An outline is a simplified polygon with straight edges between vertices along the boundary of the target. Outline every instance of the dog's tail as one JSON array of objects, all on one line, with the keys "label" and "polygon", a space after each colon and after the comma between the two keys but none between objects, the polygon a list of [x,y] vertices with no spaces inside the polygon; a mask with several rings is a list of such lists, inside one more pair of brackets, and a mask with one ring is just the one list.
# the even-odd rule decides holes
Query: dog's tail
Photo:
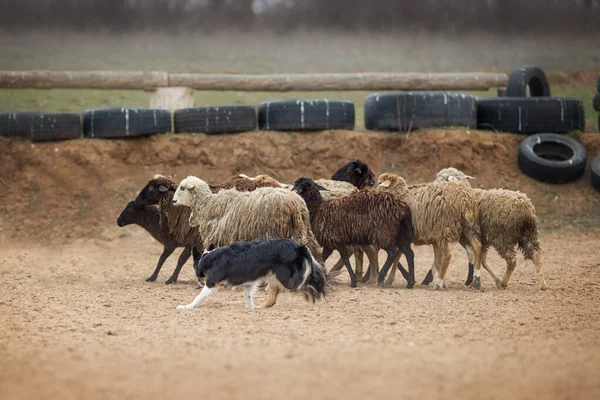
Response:
[{"label": "dog's tail", "polygon": [[303,286],[303,294],[306,300],[314,304],[315,301],[326,295],[326,285],[328,277],[324,266],[319,263],[313,256],[309,249],[304,245],[298,247],[298,254],[302,259],[302,264],[304,268],[310,271],[306,280]]}]

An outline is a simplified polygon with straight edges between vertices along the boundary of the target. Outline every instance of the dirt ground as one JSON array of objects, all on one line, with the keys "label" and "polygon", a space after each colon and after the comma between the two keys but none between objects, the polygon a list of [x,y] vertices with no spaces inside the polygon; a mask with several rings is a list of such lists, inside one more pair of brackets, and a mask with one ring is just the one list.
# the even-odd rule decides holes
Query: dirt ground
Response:
[{"label": "dirt ground", "polygon": [[[162,283],[171,273],[176,260],[169,260],[156,283],[145,283],[161,250],[140,228],[130,227],[116,240],[82,240],[57,247],[40,245],[4,247],[0,268],[2,283],[0,302],[0,397],[4,399],[47,398],[75,399],[126,398],[178,398],[182,396],[220,399],[239,398],[298,398],[349,399],[414,397],[433,398],[597,399],[600,394],[600,318],[600,261],[599,234],[542,235],[542,242],[549,289],[541,293],[533,266],[520,260],[508,290],[496,290],[489,275],[483,274],[483,293],[462,286],[466,273],[466,255],[455,246],[447,291],[434,291],[428,288],[404,289],[401,281],[384,290],[367,284],[351,290],[345,273],[325,300],[311,307],[298,295],[284,293],[273,309],[245,310],[241,292],[220,290],[196,310],[175,310],[176,305],[189,303],[196,294],[191,263],[183,269],[180,283],[168,286]],[[433,257],[431,248],[417,247],[416,252],[417,273],[422,278]],[[495,254],[491,260],[496,269],[503,272],[503,264]],[[264,293],[258,293],[259,303],[267,299]]]},{"label": "dirt ground", "polygon": [[[328,132],[304,134],[261,132],[228,136],[174,135],[126,141],[79,140],[61,143],[39,144],[0,138],[0,399],[59,398],[63,399],[160,398],[194,397],[211,398],[309,398],[338,399],[419,397],[426,398],[528,398],[595,399],[600,397],[600,261],[600,195],[589,185],[589,171],[581,180],[565,185],[546,185],[521,175],[515,163],[520,136],[438,129],[403,135],[349,132]],[[549,289],[541,293],[533,266],[521,259],[507,290],[498,290],[484,271],[482,292],[463,287],[467,267],[465,251],[454,245],[447,291],[418,287],[408,291],[399,279],[391,289],[367,285],[351,289],[344,273],[324,300],[311,307],[298,295],[283,293],[274,309],[245,310],[241,292],[220,290],[196,310],[175,310],[176,305],[189,303],[197,293],[190,262],[184,268],[176,285],[163,285],[173,270],[178,252],[168,260],[155,284],[143,280],[150,275],[163,248],[138,226],[116,227],[115,219],[126,204],[155,172],[173,173],[175,181],[192,173],[216,183],[238,173],[268,173],[287,183],[300,176],[326,177],[351,158],[362,158],[378,173],[388,171],[405,175],[410,183],[432,179],[437,169],[453,165],[476,177],[474,186],[519,189],[531,196],[540,217],[543,256]],[[434,255],[429,247],[415,247],[417,277],[422,279]],[[586,147],[589,159],[600,152],[600,134],[584,134],[579,138]],[[504,272],[504,262],[493,251],[490,260],[497,272]],[[258,304],[266,299],[265,293],[258,293]]]}]

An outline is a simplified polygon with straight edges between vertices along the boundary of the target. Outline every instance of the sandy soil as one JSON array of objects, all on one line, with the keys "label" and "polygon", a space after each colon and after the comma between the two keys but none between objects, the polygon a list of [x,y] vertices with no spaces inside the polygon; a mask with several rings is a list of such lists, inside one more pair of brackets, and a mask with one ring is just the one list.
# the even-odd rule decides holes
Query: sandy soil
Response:
[{"label": "sandy soil", "polygon": [[[196,294],[191,263],[184,268],[180,283],[168,286],[162,283],[173,271],[175,256],[167,262],[157,283],[145,283],[162,248],[138,227],[124,227],[122,236],[112,240],[80,240],[56,247],[5,245],[0,262],[0,399],[45,398],[77,399],[116,398],[176,398],[180,396],[208,398],[397,398],[401,396],[428,398],[551,398],[592,399],[600,396],[600,318],[600,263],[599,234],[542,237],[549,290],[541,293],[533,266],[520,260],[508,290],[497,290],[488,274],[483,275],[484,290],[480,293],[461,284],[466,274],[466,257],[461,249],[454,247],[447,291],[434,291],[429,288],[404,289],[401,281],[384,290],[367,284],[351,290],[345,273],[325,300],[312,307],[299,295],[283,294],[273,309],[245,310],[241,292],[220,290],[197,310],[175,310],[179,303],[187,304]],[[430,248],[417,247],[416,252],[417,273],[421,278],[433,258]],[[497,270],[503,271],[504,265],[494,253],[491,260]],[[258,293],[258,301],[264,301],[265,293]]]},{"label": "sandy soil", "polygon": [[[0,137],[0,399],[219,398],[297,398],[350,399],[414,397],[429,398],[541,398],[600,399],[600,245],[600,194],[589,185],[589,171],[578,181],[564,185],[547,185],[526,177],[517,169],[516,158],[520,136],[453,130],[434,130],[402,135],[340,131],[304,134],[260,132],[224,136],[172,135],[125,141],[80,140],[42,145]],[[178,253],[168,260],[157,282],[146,283],[163,248],[139,227],[118,228],[114,221],[124,206],[156,171],[175,175],[176,180],[193,173],[217,184],[238,173],[268,173],[287,183],[300,176],[325,177],[353,157],[366,160],[377,174],[384,171],[399,173],[413,183],[432,179],[437,169],[453,165],[478,178],[472,184],[482,188],[501,187],[522,190],[530,196],[539,214],[549,290],[541,293],[533,266],[521,259],[508,290],[497,290],[484,272],[484,292],[463,287],[467,269],[465,252],[454,246],[447,291],[419,287],[407,291],[401,282],[386,290],[369,285],[351,289],[344,273],[325,300],[312,307],[299,295],[283,294],[274,309],[245,310],[241,292],[219,291],[197,310],[175,310],[176,305],[189,303],[197,293],[190,262],[184,269],[177,285],[163,285],[173,270]],[[417,278],[422,278],[433,257],[430,247],[416,247]],[[600,152],[600,134],[583,134],[580,138],[590,157]],[[494,253],[490,260],[498,272],[504,270],[504,263]]]}]

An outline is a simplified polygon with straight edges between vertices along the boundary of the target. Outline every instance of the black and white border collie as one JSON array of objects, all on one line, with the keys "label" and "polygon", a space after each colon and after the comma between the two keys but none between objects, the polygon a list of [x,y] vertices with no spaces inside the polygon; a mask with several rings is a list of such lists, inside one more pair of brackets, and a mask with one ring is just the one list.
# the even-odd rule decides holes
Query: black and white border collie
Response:
[{"label": "black and white border collie", "polygon": [[300,244],[290,239],[276,239],[275,240],[244,242],[237,242],[215,249],[213,245],[203,254],[195,268],[198,279],[205,279],[205,284],[198,296],[189,305],[179,305],[177,309],[190,309],[195,308],[207,297],[215,291],[217,285],[244,287],[244,298],[246,308],[261,308],[254,305],[253,294],[261,283],[267,282],[269,290],[268,298],[263,307],[272,307],[276,302],[280,290],[301,291],[307,301],[314,304],[315,300],[325,294],[327,275],[323,266],[316,261],[306,246]]}]

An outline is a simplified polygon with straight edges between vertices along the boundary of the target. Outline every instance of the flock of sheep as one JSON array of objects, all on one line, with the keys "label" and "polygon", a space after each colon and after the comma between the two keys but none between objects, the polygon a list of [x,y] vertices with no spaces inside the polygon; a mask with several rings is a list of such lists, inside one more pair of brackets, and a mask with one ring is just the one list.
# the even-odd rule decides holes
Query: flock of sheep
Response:
[{"label": "flock of sheep", "polygon": [[[163,175],[155,175],[126,207],[117,220],[119,226],[138,224],[165,246],[154,272],[146,281],[154,281],[166,259],[179,247],[184,247],[174,272],[165,283],[175,283],[182,267],[192,254],[196,264],[204,250],[211,245],[218,247],[236,242],[290,238],[306,246],[319,262],[324,263],[335,249],[342,256],[331,272],[346,267],[350,276],[350,286],[355,287],[359,278],[364,283],[377,281],[379,285],[391,285],[398,267],[410,288],[415,284],[414,257],[411,245],[433,245],[434,262],[422,284],[434,283],[434,289],[444,288],[447,269],[451,258],[449,244],[458,242],[466,250],[469,260],[469,274],[465,284],[480,289],[480,266],[485,267],[499,288],[506,288],[516,265],[516,247],[536,266],[542,291],[547,288],[542,265],[535,209],[529,198],[523,193],[501,189],[484,190],[471,188],[468,176],[454,168],[440,170],[432,182],[409,186],[401,176],[385,172],[377,178],[368,166],[358,159],[344,165],[329,179],[312,180],[306,177],[298,178],[293,185],[284,184],[267,175],[251,177],[242,174],[221,185],[212,185],[192,175],[177,183]],[[500,278],[488,263],[486,256],[489,247],[494,247],[507,264],[505,274]],[[387,259],[379,271],[377,254],[381,248],[387,253]],[[369,261],[368,271],[363,277],[363,256],[365,252]],[[398,262],[403,253],[407,261],[408,271]],[[355,257],[355,270],[350,266],[349,257]]]}]

